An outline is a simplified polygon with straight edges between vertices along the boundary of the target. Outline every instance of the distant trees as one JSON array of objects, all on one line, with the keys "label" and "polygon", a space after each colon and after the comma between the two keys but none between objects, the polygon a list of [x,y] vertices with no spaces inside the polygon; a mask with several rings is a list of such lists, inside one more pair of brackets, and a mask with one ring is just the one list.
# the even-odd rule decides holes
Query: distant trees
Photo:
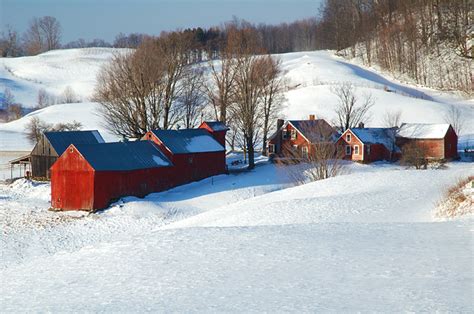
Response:
[{"label": "distant trees", "polygon": [[356,89],[352,83],[347,82],[333,88],[332,91],[338,98],[338,102],[335,108],[336,114],[336,119],[335,123],[339,128],[342,133],[347,129],[356,127],[361,123],[365,123],[370,117],[370,110],[374,103],[370,94],[365,95],[361,100],[356,94]]},{"label": "distant trees", "polygon": [[27,139],[32,143],[35,143],[39,141],[44,132],[57,131],[73,131],[82,129],[82,124],[75,120],[69,123],[59,123],[55,124],[47,123],[37,117],[32,117],[25,127],[25,131],[27,135]]},{"label": "distant trees", "polygon": [[401,110],[398,110],[394,111],[386,111],[383,117],[383,121],[382,122],[384,127],[390,128],[395,127],[399,127],[401,124],[402,111]]},{"label": "distant trees", "polygon": [[444,118],[445,122],[451,125],[458,136],[459,136],[463,133],[466,123],[467,122],[465,117],[460,109],[454,105],[450,105],[448,110],[444,116]]},{"label": "distant trees", "polygon": [[76,94],[72,88],[71,86],[66,86],[61,95],[59,99],[60,103],[76,103],[81,102],[81,100]]},{"label": "distant trees", "polygon": [[32,55],[40,53],[51,50],[60,48],[61,26],[59,22],[55,17],[49,16],[45,16],[40,18],[35,17],[30,21],[28,29],[24,35],[24,39],[25,49],[28,54]]},{"label": "distant trees", "polygon": [[18,33],[8,25],[4,28],[6,29],[0,33],[0,57],[15,57],[21,55],[22,51],[20,39]]}]

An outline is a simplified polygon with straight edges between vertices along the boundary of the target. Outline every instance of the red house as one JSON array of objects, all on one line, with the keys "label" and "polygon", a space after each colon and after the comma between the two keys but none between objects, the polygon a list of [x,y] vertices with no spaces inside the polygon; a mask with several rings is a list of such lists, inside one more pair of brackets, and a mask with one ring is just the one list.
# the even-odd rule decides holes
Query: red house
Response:
[{"label": "red house", "polygon": [[200,128],[205,129],[210,132],[213,137],[225,148],[226,144],[225,137],[226,139],[226,133],[229,129],[225,124],[219,121],[203,121],[199,127]]},{"label": "red house", "polygon": [[339,138],[336,143],[342,150],[344,159],[362,162],[370,162],[382,160],[392,160],[398,157],[400,151],[395,142],[395,128],[352,128],[345,131]]},{"label": "red house", "polygon": [[142,197],[150,193],[161,191],[176,185],[172,180],[173,170],[172,164],[154,143],[147,141],[139,141],[137,142],[90,144],[71,144],[51,167],[51,205],[53,209],[64,210],[82,210],[93,211],[105,208],[114,200],[127,195]]},{"label": "red house", "polygon": [[396,143],[401,148],[410,143],[422,149],[427,159],[452,159],[457,157],[458,155],[457,151],[458,137],[452,126],[449,124],[431,124],[409,123],[403,123],[396,134]]},{"label": "red house", "polygon": [[290,157],[299,156],[306,159],[316,148],[316,143],[333,143],[337,137],[337,132],[332,126],[323,119],[316,119],[314,115],[310,115],[308,120],[290,120],[286,121],[279,119],[277,121],[277,131],[271,136],[267,142],[267,150],[270,157]]},{"label": "red house", "polygon": [[155,130],[147,132],[141,140],[149,140],[154,142],[174,165],[172,181],[181,184],[197,181],[215,175],[226,173],[225,148],[205,129],[199,129],[169,130]]}]

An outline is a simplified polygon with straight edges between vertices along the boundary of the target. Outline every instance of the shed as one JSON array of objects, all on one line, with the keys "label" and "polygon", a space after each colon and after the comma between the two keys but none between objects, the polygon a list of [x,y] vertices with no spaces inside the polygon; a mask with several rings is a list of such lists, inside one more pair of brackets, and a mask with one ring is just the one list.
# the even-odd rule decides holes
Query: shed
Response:
[{"label": "shed", "polygon": [[226,144],[226,132],[230,129],[223,122],[217,121],[203,121],[199,127],[200,128],[205,129],[210,132],[213,137],[225,148]]},{"label": "shed", "polygon": [[154,141],[175,166],[172,180],[181,184],[199,180],[216,175],[226,173],[225,148],[205,129],[202,128],[198,129],[170,130],[154,130],[149,132],[141,139]]},{"label": "shed", "polygon": [[424,153],[427,159],[452,159],[458,157],[457,149],[458,141],[458,137],[452,126],[449,124],[433,124],[411,123],[403,123],[396,134],[396,143],[401,149],[410,143],[421,149]]},{"label": "shed", "polygon": [[133,196],[142,197],[153,192],[159,192],[175,185],[169,179],[172,173],[173,165],[154,143],[147,141],[139,141],[135,142],[128,142],[93,144],[71,144],[58,159],[51,168],[51,207],[60,210],[82,210],[93,211],[105,208],[114,200],[124,196]]},{"label": "shed", "polygon": [[70,144],[91,144],[104,143],[104,140],[97,130],[93,130],[89,131],[69,131],[45,132],[41,138],[34,147],[31,153],[31,166],[32,176],[36,178],[50,178],[49,169]]}]

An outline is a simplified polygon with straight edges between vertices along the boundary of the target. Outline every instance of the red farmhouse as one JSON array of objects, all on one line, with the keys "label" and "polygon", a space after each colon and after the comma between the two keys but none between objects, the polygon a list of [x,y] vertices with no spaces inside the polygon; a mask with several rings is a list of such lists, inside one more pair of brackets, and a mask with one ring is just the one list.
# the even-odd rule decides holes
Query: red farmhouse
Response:
[{"label": "red farmhouse", "polygon": [[392,128],[365,128],[352,128],[345,131],[337,141],[337,145],[343,150],[343,158],[350,160],[364,162],[370,162],[382,160],[391,160],[399,156],[399,150],[395,143],[395,135],[396,129]]},{"label": "red farmhouse", "polygon": [[457,157],[457,152],[458,136],[450,124],[431,124],[409,123],[403,123],[397,133],[396,143],[402,150],[404,145],[411,143],[422,149],[428,159],[452,159]]},{"label": "red farmhouse", "polygon": [[142,139],[154,141],[167,157],[174,165],[172,181],[182,184],[203,179],[204,178],[220,174],[226,173],[225,149],[206,129],[185,129],[183,130],[156,130],[148,132]]},{"label": "red farmhouse", "polygon": [[267,146],[269,156],[278,157],[301,156],[304,158],[311,154],[312,150],[316,149],[315,143],[333,143],[337,137],[337,131],[323,119],[315,119],[315,115],[310,115],[309,120],[290,120],[285,122],[279,118],[277,121],[277,131],[268,139]]},{"label": "red farmhouse", "polygon": [[174,185],[169,179],[172,175],[173,170],[172,164],[154,143],[147,141],[138,141],[138,142],[87,144],[70,145],[54,164],[51,168],[51,204],[53,209],[70,210],[85,210],[92,211],[105,208],[114,200],[127,195],[142,197],[150,193],[164,190]]}]

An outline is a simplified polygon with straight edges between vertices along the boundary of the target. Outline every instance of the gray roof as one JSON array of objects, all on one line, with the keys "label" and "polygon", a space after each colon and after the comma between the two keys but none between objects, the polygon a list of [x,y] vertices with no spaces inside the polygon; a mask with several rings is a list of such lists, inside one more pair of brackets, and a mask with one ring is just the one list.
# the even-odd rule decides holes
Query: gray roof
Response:
[{"label": "gray roof", "polygon": [[133,142],[124,142],[93,144],[82,144],[74,145],[80,153],[95,170],[100,171],[123,171],[143,169],[163,167],[172,166],[172,163],[166,158],[157,145],[150,141],[137,141]]},{"label": "gray roof", "polygon": [[290,123],[302,134],[312,143],[329,140],[335,140],[337,137],[337,132],[323,119],[316,119],[314,120],[289,120],[288,122]]},{"label": "gray roof", "polygon": [[91,144],[104,143],[105,141],[97,130],[92,130],[90,131],[61,131],[45,132],[44,135],[48,140],[51,145],[59,156],[65,151],[70,144]]},{"label": "gray roof", "polygon": [[203,121],[214,131],[226,131],[230,129],[222,122],[218,121],[217,121]]},{"label": "gray roof", "polygon": [[223,146],[205,129],[186,129],[182,130],[152,130],[153,134],[174,154],[200,153],[207,152],[217,152],[225,150]]}]

